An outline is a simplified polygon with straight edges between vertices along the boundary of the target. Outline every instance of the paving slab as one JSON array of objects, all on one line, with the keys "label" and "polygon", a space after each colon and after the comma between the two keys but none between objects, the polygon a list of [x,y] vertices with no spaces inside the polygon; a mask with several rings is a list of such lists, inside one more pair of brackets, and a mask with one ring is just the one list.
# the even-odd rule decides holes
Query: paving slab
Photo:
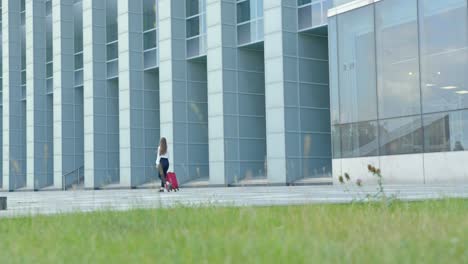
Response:
[{"label": "paving slab", "polygon": [[[342,186],[333,186],[322,185],[318,186],[298,186],[242,187],[190,188],[182,189],[178,192],[160,193],[157,189],[109,190],[46,191],[32,192],[18,192],[0,193],[8,199],[8,209],[0,212],[0,217],[14,217],[41,214],[53,214],[77,212],[87,212],[101,210],[127,210],[141,208],[164,208],[178,206],[257,206],[290,205],[322,203],[348,203],[366,195],[376,193],[377,186],[368,186],[361,188],[348,190]],[[386,193],[404,201],[449,198],[468,198],[468,185],[391,185],[385,187]]]}]

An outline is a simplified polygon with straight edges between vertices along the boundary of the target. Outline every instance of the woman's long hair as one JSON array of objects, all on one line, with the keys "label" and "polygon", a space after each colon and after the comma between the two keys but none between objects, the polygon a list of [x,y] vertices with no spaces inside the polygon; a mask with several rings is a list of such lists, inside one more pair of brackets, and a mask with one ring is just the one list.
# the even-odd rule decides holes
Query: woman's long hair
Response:
[{"label": "woman's long hair", "polygon": [[166,154],[167,150],[167,141],[165,137],[163,137],[160,139],[159,150],[159,155],[163,155]]}]

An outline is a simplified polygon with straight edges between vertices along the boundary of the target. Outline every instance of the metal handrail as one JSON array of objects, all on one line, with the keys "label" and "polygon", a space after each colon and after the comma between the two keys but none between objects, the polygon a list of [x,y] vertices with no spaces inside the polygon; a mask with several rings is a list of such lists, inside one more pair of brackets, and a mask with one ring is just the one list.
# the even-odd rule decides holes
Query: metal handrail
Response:
[{"label": "metal handrail", "polygon": [[[80,166],[80,167],[72,171],[67,173],[62,176],[62,189],[65,190],[69,187],[66,183],[66,180],[69,175],[73,175],[73,173],[76,177],[76,181],[74,183],[79,184],[83,181],[84,183],[84,173],[82,177],[81,174],[83,173],[79,173],[84,170],[84,166]],[[72,184],[69,186],[73,186],[73,183]]]}]

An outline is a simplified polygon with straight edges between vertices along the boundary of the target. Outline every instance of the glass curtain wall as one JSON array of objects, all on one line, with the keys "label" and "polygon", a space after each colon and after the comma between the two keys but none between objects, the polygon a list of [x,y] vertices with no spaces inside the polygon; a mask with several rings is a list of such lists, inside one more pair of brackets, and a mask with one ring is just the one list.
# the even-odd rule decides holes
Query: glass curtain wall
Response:
[{"label": "glass curtain wall", "polygon": [[332,0],[297,0],[298,8],[298,26],[299,30],[305,30],[323,26],[327,24],[327,15],[328,9],[332,7]]},{"label": "glass curtain wall", "polygon": [[144,67],[146,70],[158,67],[159,65],[158,38],[159,40],[158,27],[158,0],[143,0],[143,27],[144,49]]},{"label": "glass curtain wall", "polygon": [[206,31],[207,30],[206,23],[206,0],[186,0],[186,53],[187,58],[191,58],[206,55],[206,38],[207,40]]},{"label": "glass curtain wall", "polygon": [[263,0],[237,0],[237,39],[238,45],[245,45],[263,41],[264,35],[263,4]]},{"label": "glass curtain wall", "polygon": [[468,144],[468,34],[467,0],[436,1],[430,0],[383,0],[373,5],[369,5],[331,18],[329,28],[330,36],[337,41],[338,46],[331,45],[330,57],[333,154],[333,158],[344,158],[464,150]]}]

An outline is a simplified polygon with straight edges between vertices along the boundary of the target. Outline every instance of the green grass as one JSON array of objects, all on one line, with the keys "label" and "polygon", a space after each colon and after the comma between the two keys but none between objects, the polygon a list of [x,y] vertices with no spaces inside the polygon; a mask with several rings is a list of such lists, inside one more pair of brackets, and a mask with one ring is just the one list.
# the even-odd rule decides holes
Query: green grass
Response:
[{"label": "green grass", "polygon": [[31,217],[10,219],[0,219],[0,263],[194,263],[410,263],[468,263],[468,200],[453,199],[449,200],[407,203],[399,202],[389,208],[375,204],[321,205],[249,208],[180,208],[153,210],[136,210],[125,212],[103,212]]}]

